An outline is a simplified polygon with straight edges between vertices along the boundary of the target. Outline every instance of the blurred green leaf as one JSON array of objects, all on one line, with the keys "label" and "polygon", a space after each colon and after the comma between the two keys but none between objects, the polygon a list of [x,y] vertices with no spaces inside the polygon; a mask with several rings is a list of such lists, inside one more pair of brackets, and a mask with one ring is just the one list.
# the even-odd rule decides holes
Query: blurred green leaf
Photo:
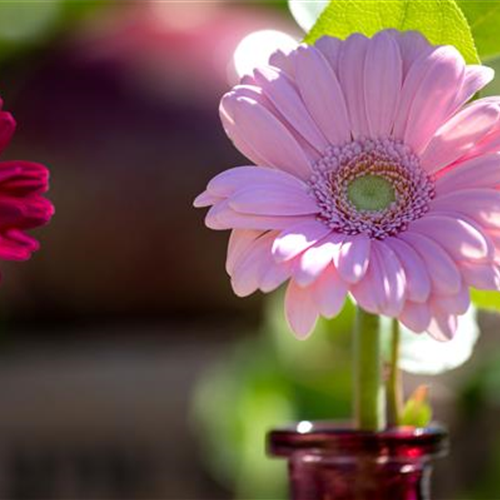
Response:
[{"label": "blurred green leaf", "polygon": [[314,26],[305,38],[305,42],[311,44],[324,35],[336,36],[343,39],[355,32],[370,36],[385,28],[394,28],[402,31],[411,30],[417,30],[424,34],[431,43],[436,45],[447,44],[455,46],[462,54],[468,63],[478,63],[479,59],[467,20],[454,0],[393,0],[389,1],[369,0],[332,0],[323,12]]},{"label": "blurred green leaf", "polygon": [[432,410],[428,400],[428,386],[419,386],[407,401],[403,410],[401,418],[400,425],[404,426],[421,427],[426,427],[430,422],[432,418]]},{"label": "blurred green leaf", "polygon": [[494,291],[482,291],[474,289],[471,289],[471,295],[472,303],[478,308],[495,312],[500,312],[500,292]]},{"label": "blurred green leaf", "polygon": [[50,1],[38,2],[6,1],[0,3],[0,39],[4,41],[13,42],[22,42],[38,38],[55,25],[61,12],[62,2],[55,0]]},{"label": "blurred green leaf", "polygon": [[500,39],[498,35],[498,28],[500,25],[500,2],[496,1],[472,0],[457,0],[457,3],[468,21],[478,53],[481,58],[490,58],[500,54]]}]

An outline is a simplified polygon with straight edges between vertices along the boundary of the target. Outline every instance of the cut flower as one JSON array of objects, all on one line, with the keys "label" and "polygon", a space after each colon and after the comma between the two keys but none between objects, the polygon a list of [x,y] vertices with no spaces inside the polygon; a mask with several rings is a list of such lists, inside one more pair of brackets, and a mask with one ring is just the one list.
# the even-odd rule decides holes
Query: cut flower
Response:
[{"label": "cut flower", "polygon": [[485,66],[467,65],[453,46],[431,46],[420,33],[383,30],[370,39],[356,33],[344,41],[326,36],[311,46],[301,46],[287,55],[278,51],[271,56],[268,66],[257,69],[222,98],[220,109],[223,126],[237,148],[256,165],[232,168],[216,176],[195,201],[195,206],[211,206],[206,218],[208,228],[231,231],[226,265],[235,293],[243,297],[259,290],[269,292],[288,281],[285,305],[288,323],[300,339],[311,333],[318,315],[333,317],[342,309],[347,293],[367,312],[396,318],[414,332],[426,331],[439,341],[452,338],[457,328],[457,317],[469,309],[469,287],[488,290],[500,290],[500,98],[486,98],[466,103],[493,78],[493,71]]},{"label": "cut flower", "polygon": [[[37,163],[19,160],[12,160],[8,161],[0,161],[0,259],[5,260],[23,261],[29,259],[32,253],[39,249],[39,242],[24,231],[46,224],[51,218],[54,212],[52,203],[41,195],[47,191],[49,174],[46,167]],[[4,150],[13,136],[16,124],[14,119],[10,113],[0,110],[0,153]]]}]

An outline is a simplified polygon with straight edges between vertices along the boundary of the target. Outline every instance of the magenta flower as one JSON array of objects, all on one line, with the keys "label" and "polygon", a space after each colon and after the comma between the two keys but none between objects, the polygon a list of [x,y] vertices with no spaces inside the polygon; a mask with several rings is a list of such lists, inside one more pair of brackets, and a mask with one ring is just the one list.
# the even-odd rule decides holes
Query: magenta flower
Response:
[{"label": "magenta flower", "polygon": [[258,69],[222,98],[220,109],[225,130],[238,149],[258,166],[234,167],[216,176],[195,202],[195,206],[211,206],[206,218],[207,227],[219,230],[232,229],[226,265],[236,294],[243,297],[258,290],[270,292],[288,280],[285,304],[288,323],[301,339],[310,333],[318,316],[334,317],[340,310],[348,293],[368,312],[397,318],[414,332],[426,331],[439,340],[451,339],[456,329],[457,317],[469,309],[469,287],[488,290],[500,290],[500,118],[500,98],[484,98],[465,104],[494,77],[491,68],[467,64],[453,46],[431,46],[419,33],[384,30],[370,39],[356,33],[344,41],[324,36],[314,47],[301,46],[287,55],[277,52],[270,58],[269,66]]},{"label": "magenta flower", "polygon": [[[41,195],[48,190],[48,170],[41,164],[26,161],[14,160],[0,162],[0,259],[21,261],[29,259],[32,253],[40,248],[38,242],[24,231],[46,224],[54,214],[54,208],[50,201]],[[0,152],[3,151],[12,138],[16,124],[14,119],[10,113],[0,110]]]}]

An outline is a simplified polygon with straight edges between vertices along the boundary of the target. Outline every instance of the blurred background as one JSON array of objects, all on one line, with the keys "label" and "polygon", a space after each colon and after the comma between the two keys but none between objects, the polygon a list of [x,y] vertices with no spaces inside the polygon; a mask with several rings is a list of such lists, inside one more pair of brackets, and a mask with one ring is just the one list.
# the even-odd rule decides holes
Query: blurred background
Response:
[{"label": "blurred background", "polygon": [[[227,234],[204,229],[202,211],[191,209],[192,200],[216,172],[246,162],[225,138],[217,113],[219,97],[237,80],[232,55],[242,39],[258,29],[280,30],[299,40],[302,32],[289,13],[285,0],[256,2],[62,0],[0,3],[0,94],[18,122],[17,133],[3,158],[33,160],[50,166],[52,177],[51,197],[58,212],[50,225],[37,233],[43,247],[28,264],[1,264],[3,282],[0,287],[0,499],[285,499],[285,463],[265,458],[264,435],[267,429],[300,419],[350,418],[349,331],[353,312],[348,306],[334,327],[322,322],[308,343],[297,342],[284,326],[279,293],[265,302],[260,295],[242,300],[233,296],[224,268]],[[494,315],[482,314],[479,318],[482,333],[470,363],[439,377],[405,376],[408,393],[421,382],[430,383],[436,419],[446,422],[452,431],[452,454],[438,464],[434,481],[435,499],[498,499],[500,464],[500,322]]]}]

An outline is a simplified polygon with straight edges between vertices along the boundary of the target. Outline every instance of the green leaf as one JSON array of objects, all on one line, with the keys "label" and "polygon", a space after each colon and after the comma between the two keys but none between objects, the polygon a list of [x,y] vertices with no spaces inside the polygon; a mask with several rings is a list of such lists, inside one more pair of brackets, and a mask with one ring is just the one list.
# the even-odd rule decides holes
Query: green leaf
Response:
[{"label": "green leaf", "polygon": [[468,63],[478,63],[479,59],[468,23],[464,15],[454,0],[393,0],[389,1],[371,0],[332,0],[305,38],[305,42],[311,44],[324,35],[334,36],[344,39],[354,32],[358,32],[370,37],[382,29],[393,28],[401,31],[414,30],[420,31],[432,44],[437,45],[446,44],[455,46],[461,53]]},{"label": "green leaf", "polygon": [[399,424],[403,426],[421,427],[425,427],[430,423],[432,416],[432,410],[428,400],[428,387],[423,385],[418,387],[410,398],[406,403]]},{"label": "green leaf", "polygon": [[478,308],[482,309],[496,312],[500,312],[500,292],[494,291],[480,291],[475,289],[471,289],[471,295],[472,303]]},{"label": "green leaf", "polygon": [[490,58],[500,54],[500,39],[498,35],[498,27],[500,24],[500,2],[495,1],[473,0],[457,0],[458,5],[464,14],[469,24],[475,43],[478,53],[481,58]]}]

